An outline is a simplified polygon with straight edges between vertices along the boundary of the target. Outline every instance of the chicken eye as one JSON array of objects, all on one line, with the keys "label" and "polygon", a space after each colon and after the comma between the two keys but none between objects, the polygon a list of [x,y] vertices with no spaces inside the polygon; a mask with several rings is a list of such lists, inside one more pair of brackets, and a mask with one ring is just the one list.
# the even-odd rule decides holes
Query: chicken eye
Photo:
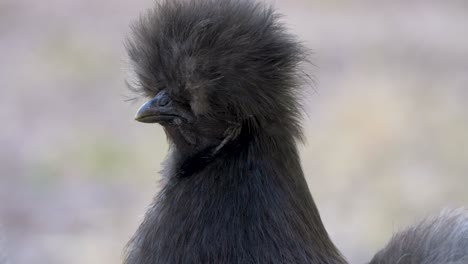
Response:
[{"label": "chicken eye", "polygon": [[159,106],[165,106],[169,104],[170,100],[169,96],[164,96],[160,98],[159,102]]}]

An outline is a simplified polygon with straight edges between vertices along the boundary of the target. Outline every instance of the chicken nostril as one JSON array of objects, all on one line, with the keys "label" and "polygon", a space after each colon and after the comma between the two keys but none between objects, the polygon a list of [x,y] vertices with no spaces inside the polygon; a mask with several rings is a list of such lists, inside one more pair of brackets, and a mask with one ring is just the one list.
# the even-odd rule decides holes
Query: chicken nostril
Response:
[{"label": "chicken nostril", "polygon": [[164,96],[163,96],[160,98],[159,99],[157,102],[158,105],[162,107],[168,105],[170,101],[170,98],[166,95]]}]

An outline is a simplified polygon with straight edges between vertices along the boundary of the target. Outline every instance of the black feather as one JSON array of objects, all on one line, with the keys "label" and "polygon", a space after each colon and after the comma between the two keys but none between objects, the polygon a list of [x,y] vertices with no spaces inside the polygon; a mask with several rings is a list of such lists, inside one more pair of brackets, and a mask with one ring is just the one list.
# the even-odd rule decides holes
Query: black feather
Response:
[{"label": "black feather", "polygon": [[446,210],[436,217],[426,219],[417,225],[412,226],[394,235],[388,245],[374,256],[370,264],[468,264],[468,211],[461,209],[455,210]]},{"label": "black feather", "polygon": [[[271,263],[338,264],[346,262],[329,238],[305,181],[296,144],[302,137],[300,121],[301,66],[308,54],[297,40],[286,32],[276,13],[268,6],[245,0],[167,0],[159,3],[133,25],[133,33],[126,46],[137,78],[133,90],[152,100],[162,93],[167,94],[180,117],[163,125],[170,142],[170,150],[162,172],[163,186],[128,247],[125,264],[183,264],[188,263],[237,264],[250,264]],[[372,264],[397,262],[384,262],[381,258],[395,260],[398,254],[405,254],[406,250],[393,250],[393,244],[410,240],[406,232],[403,239],[396,239],[373,260]],[[466,259],[467,250],[460,250],[461,259]],[[463,224],[453,228],[466,228],[467,221],[464,217]],[[432,261],[400,263],[440,263]],[[467,235],[458,241],[466,243]],[[447,224],[443,219],[436,224]]]}]

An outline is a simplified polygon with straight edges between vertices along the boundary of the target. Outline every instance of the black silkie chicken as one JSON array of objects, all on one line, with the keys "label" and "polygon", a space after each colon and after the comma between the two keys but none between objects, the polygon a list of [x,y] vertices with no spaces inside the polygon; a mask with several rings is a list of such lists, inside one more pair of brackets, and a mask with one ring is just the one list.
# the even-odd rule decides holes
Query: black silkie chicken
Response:
[{"label": "black silkie chicken", "polygon": [[[300,64],[306,59],[306,52],[293,36],[289,35],[278,21],[278,16],[270,7],[244,0],[167,0],[158,4],[135,24],[127,48],[136,76],[134,90],[150,100],[137,111],[136,120],[146,123],[158,123],[163,126],[170,143],[170,150],[162,172],[162,188],[127,248],[125,264],[187,264],[191,263],[226,264],[290,264],[294,263],[321,264],[347,263],[329,238],[305,181],[296,144],[301,138],[299,95],[301,78]],[[379,252],[370,263],[377,264],[391,263],[452,264],[468,263],[468,215],[464,210],[449,212],[397,234],[385,249]]]}]

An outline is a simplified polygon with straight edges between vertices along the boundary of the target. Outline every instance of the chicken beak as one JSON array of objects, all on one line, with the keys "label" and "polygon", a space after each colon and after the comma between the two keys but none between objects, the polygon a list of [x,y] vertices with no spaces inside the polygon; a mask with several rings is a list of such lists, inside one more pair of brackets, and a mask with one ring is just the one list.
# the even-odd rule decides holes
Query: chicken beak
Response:
[{"label": "chicken beak", "polygon": [[140,106],[140,107],[137,111],[134,119],[137,121],[147,123],[149,117],[153,116],[157,116],[158,112],[156,111],[152,105],[152,100],[151,100]]},{"label": "chicken beak", "polygon": [[171,113],[172,111],[166,107],[162,107],[154,102],[158,99],[154,99],[145,103],[138,109],[134,119],[137,121],[145,123],[169,123],[173,121],[178,115]]}]

